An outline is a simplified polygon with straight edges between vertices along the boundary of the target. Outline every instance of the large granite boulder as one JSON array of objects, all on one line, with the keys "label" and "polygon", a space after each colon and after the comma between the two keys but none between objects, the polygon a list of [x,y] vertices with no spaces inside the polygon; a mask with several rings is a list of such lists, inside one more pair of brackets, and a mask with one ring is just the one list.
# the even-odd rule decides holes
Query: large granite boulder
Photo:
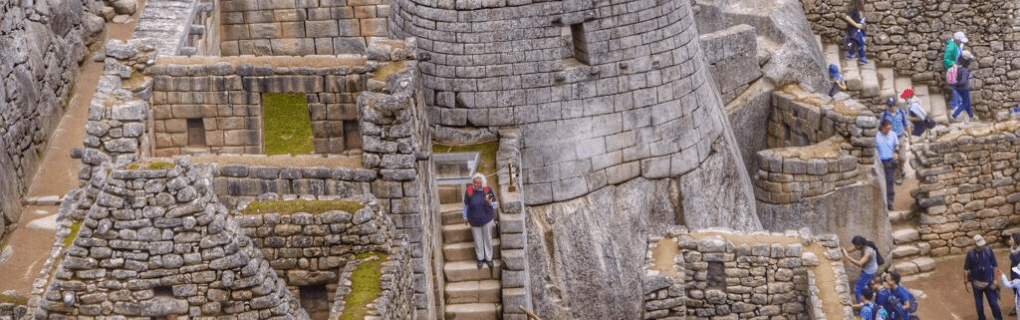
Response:
[{"label": "large granite boulder", "polygon": [[656,228],[677,224],[676,212],[667,197],[653,196],[668,194],[669,180],[652,181],[640,177],[616,186],[608,186],[572,200],[546,205],[528,207],[528,255],[531,290],[535,312],[546,319],[640,319],[643,298],[642,279],[648,235]]}]

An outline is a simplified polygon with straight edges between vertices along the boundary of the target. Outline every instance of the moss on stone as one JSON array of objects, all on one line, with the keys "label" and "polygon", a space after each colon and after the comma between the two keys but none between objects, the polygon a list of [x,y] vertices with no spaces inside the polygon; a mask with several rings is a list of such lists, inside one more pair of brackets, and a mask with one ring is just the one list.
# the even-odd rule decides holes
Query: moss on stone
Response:
[{"label": "moss on stone", "polygon": [[374,72],[372,80],[382,81],[386,81],[390,75],[396,73],[405,68],[405,65],[403,61],[395,61],[388,64],[378,69]]},{"label": "moss on stone", "polygon": [[[362,262],[353,272],[351,279],[351,292],[345,299],[344,308],[344,312],[339,316],[338,320],[346,320],[363,319],[370,314],[367,306],[378,297],[381,292],[380,280],[381,276],[381,265],[388,258],[386,254],[374,252],[358,254],[356,258],[360,260],[365,259],[369,260]],[[369,259],[369,257],[377,257],[376,259]]]},{"label": "moss on stone", "polygon": [[155,161],[153,162],[148,162],[143,164],[135,163],[130,164],[125,168],[128,170],[136,170],[140,169],[149,170],[161,170],[171,168],[175,165],[169,162],[163,161]]},{"label": "moss on stone", "polygon": [[291,214],[301,212],[305,212],[313,214],[317,214],[329,211],[338,210],[348,212],[353,214],[364,207],[361,203],[352,201],[326,200],[295,200],[285,201],[277,200],[275,201],[253,202],[240,212],[245,215],[269,213]]},{"label": "moss on stone", "polygon": [[16,295],[0,294],[0,303],[9,303],[17,305],[27,305],[28,298],[20,295]]},{"label": "moss on stone", "polygon": [[310,154],[314,152],[313,137],[309,112],[306,98],[304,93],[264,93],[263,98],[264,113],[263,117],[264,125],[265,154],[269,155],[288,154]]},{"label": "moss on stone", "polygon": [[80,220],[70,225],[70,234],[67,234],[67,236],[64,236],[64,242],[63,240],[64,249],[68,248],[73,241],[74,243],[74,238],[78,236],[78,231],[82,229],[82,222],[85,220]]}]

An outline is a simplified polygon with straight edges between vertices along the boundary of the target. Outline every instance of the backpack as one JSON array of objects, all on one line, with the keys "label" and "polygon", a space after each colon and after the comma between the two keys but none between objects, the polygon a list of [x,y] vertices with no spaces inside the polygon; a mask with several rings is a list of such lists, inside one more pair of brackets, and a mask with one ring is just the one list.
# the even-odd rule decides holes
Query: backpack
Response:
[{"label": "backpack", "polygon": [[949,69],[956,63],[957,53],[959,48],[952,39],[948,39],[946,45],[944,53],[943,60],[943,65],[945,69]]},{"label": "backpack", "polygon": [[946,79],[949,84],[956,84],[958,81],[958,71],[959,67],[955,65],[952,66],[952,67],[948,69],[946,75]]},{"label": "backpack", "polygon": [[[488,194],[490,191],[489,187],[487,186],[483,188],[483,194]],[[467,190],[467,195],[470,196],[471,196],[473,192],[473,188],[468,187]]]},{"label": "backpack", "polygon": [[888,319],[888,314],[886,310],[881,306],[874,302],[864,305],[861,309],[861,314],[863,314],[866,309],[871,311],[871,317],[864,320],[884,320]]},{"label": "backpack", "polygon": [[[908,125],[907,124],[907,118],[902,109],[897,109],[897,114],[898,114],[902,115],[901,120],[904,127],[905,129]],[[876,254],[876,262],[880,265],[884,263],[884,259],[881,258],[877,250],[875,250]],[[893,116],[887,112],[889,111],[887,110],[883,112],[882,120],[883,119],[888,119],[892,121],[891,117]]]}]

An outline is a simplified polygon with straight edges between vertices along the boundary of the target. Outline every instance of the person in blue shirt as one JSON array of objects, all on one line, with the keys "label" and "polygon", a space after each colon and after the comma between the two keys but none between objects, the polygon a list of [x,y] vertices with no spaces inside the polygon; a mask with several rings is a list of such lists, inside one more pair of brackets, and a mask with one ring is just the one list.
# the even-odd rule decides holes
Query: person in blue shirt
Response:
[{"label": "person in blue shirt", "polygon": [[901,285],[901,275],[896,272],[890,272],[884,275],[884,282],[890,293],[889,302],[889,306],[885,308],[890,312],[891,319],[911,320],[912,316],[917,310],[917,302],[914,296]]},{"label": "person in blue shirt", "polygon": [[887,208],[893,210],[894,186],[894,177],[897,167],[898,161],[897,148],[899,145],[899,141],[896,135],[891,130],[891,124],[888,119],[883,119],[880,124],[880,131],[876,136],[876,145],[877,153],[882,163],[885,175],[886,184]]},{"label": "person in blue shirt", "polygon": [[965,273],[965,289],[969,292],[972,288],[977,312],[977,320],[985,320],[983,300],[986,297],[995,320],[1002,320],[1002,316],[998,304],[998,292],[996,284],[997,280],[994,275],[997,265],[996,259],[993,251],[987,244],[982,236],[979,234],[972,237],[976,246],[967,252],[964,265]]},{"label": "person in blue shirt", "polygon": [[[902,109],[897,107],[895,98],[890,97],[886,100],[887,108],[882,115],[882,120],[888,120],[892,126],[891,129],[896,135],[899,144],[898,155],[897,170],[895,182],[897,185],[902,184],[902,180],[905,176],[904,170],[907,157],[907,150],[909,143],[907,132],[910,125],[907,114]],[[913,94],[912,90],[908,89],[900,96],[909,101]]]},{"label": "person in blue shirt", "polygon": [[830,80],[833,84],[829,92],[829,96],[832,97],[836,91],[837,88],[844,91],[847,89],[845,81],[840,72],[838,66],[834,64],[830,64],[828,69],[830,78]]},{"label": "person in blue shirt", "polygon": [[487,264],[491,270],[494,266],[493,257],[492,232],[494,223],[495,211],[495,197],[492,190],[488,187],[485,176],[479,173],[474,175],[472,179],[472,184],[468,188],[464,196],[464,205],[463,218],[466,224],[470,224],[475,247],[475,251],[477,260],[477,268],[482,268],[482,266]]},{"label": "person in blue shirt", "polygon": [[[1015,309],[1011,311],[1013,311],[1015,315],[1020,309],[1020,293],[1017,292],[1017,289],[1020,288],[1020,279],[1015,279],[1011,280],[1007,279],[1005,275],[1000,272],[997,268],[996,272],[999,276],[1000,281],[1006,286],[1014,289]],[[1015,265],[1010,269],[1010,273],[1020,273],[1020,265]]]},{"label": "person in blue shirt", "polygon": [[953,90],[960,96],[960,106],[953,112],[952,117],[955,119],[962,111],[966,111],[969,117],[964,120],[973,119],[973,113],[971,107],[969,84],[969,80],[973,77],[969,69],[969,62],[973,59],[973,55],[968,51],[964,51],[961,59],[958,60],[959,67],[958,67],[956,75],[956,83],[951,85]]},{"label": "person in blue shirt", "polygon": [[876,294],[873,288],[868,287],[864,289],[861,295],[864,299],[859,315],[860,319],[867,320],[884,320],[888,319],[888,313],[883,307],[875,303],[873,299]]}]

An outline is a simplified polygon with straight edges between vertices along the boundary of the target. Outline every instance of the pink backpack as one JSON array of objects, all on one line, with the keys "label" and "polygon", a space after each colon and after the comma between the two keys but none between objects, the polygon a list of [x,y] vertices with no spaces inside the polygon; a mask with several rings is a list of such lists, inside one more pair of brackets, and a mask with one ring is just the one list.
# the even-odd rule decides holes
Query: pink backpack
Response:
[{"label": "pink backpack", "polygon": [[946,75],[946,79],[949,84],[956,84],[957,82],[957,76],[958,66],[955,65],[948,69]]}]

